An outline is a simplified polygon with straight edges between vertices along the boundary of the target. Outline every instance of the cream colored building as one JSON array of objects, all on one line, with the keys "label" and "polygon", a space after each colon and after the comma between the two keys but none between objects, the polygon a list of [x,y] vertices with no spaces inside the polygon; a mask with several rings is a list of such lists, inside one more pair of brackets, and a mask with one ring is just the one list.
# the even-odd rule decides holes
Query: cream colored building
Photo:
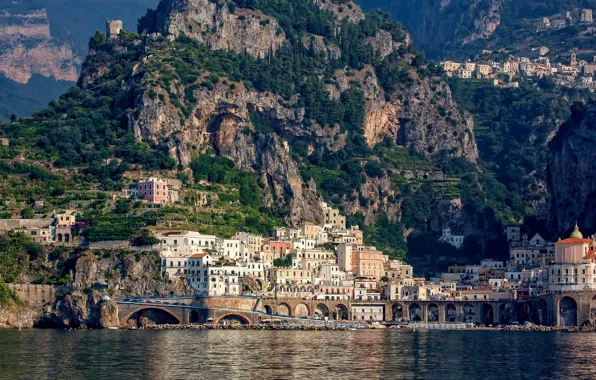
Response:
[{"label": "cream colored building", "polygon": [[281,268],[275,267],[268,270],[268,277],[270,282],[276,284],[313,284],[313,277],[310,271],[306,269],[302,268]]},{"label": "cream colored building", "polygon": [[327,203],[321,202],[321,206],[323,213],[324,218],[325,228],[340,228],[345,229],[346,223],[345,216],[341,215],[339,209],[334,208],[330,207]]}]

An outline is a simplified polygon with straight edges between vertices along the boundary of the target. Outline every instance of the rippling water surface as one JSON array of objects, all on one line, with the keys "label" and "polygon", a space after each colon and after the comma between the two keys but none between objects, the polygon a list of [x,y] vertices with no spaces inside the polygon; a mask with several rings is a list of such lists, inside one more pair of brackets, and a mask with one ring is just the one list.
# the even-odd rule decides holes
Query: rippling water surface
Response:
[{"label": "rippling water surface", "polygon": [[378,330],[314,332],[310,331],[144,331],[86,330],[71,331],[53,330],[0,331],[0,379],[28,378],[92,379],[96,378],[123,379],[187,379],[194,378],[217,379],[395,379],[403,378],[488,379],[540,378],[557,379],[596,379],[596,334],[546,333],[484,331],[428,331]]}]

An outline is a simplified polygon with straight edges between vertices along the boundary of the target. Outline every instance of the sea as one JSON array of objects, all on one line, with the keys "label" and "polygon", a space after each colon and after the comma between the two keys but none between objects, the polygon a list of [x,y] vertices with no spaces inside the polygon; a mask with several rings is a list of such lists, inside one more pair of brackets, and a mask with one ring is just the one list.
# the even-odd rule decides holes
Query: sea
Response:
[{"label": "sea", "polygon": [[596,333],[475,331],[469,330],[462,331],[377,329],[350,331],[298,331],[212,330],[208,331],[86,330],[29,329],[25,330],[0,330],[0,379],[259,379],[467,379],[596,379]]}]

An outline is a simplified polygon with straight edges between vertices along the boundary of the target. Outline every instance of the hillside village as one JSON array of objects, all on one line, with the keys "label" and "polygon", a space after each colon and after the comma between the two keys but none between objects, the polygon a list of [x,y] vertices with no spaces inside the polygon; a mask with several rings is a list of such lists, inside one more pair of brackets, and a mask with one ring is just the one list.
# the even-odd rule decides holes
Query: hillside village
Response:
[{"label": "hillside village", "polygon": [[[451,265],[446,272],[427,279],[415,276],[415,269],[401,260],[393,259],[373,246],[365,244],[362,230],[357,226],[346,227],[346,217],[338,210],[321,201],[324,219],[320,224],[308,223],[287,227],[275,227],[271,236],[248,232],[238,231],[228,238],[185,229],[170,220],[167,227],[148,229],[140,242],[134,244],[129,241],[90,241],[79,233],[87,227],[85,223],[77,222],[77,210],[57,212],[46,218],[0,220],[0,233],[22,232],[39,244],[49,246],[83,246],[88,250],[125,249],[135,251],[154,251],[160,256],[161,275],[166,279],[182,279],[190,285],[196,294],[208,296],[226,296],[250,294],[266,297],[330,300],[400,300],[404,301],[459,300],[523,300],[554,290],[574,289],[578,286],[596,286],[596,277],[585,278],[569,269],[557,255],[557,246],[582,244],[588,247],[587,253],[575,262],[584,269],[578,273],[591,273],[596,261],[592,258],[596,242],[594,238],[584,239],[576,226],[572,238],[554,243],[545,241],[538,233],[531,237],[521,234],[521,227],[509,227],[506,231],[510,249],[510,259],[506,262],[487,259],[472,265]],[[141,179],[122,190],[117,196],[150,206],[163,207],[180,202],[180,190],[176,181],[152,177]],[[383,320],[383,306],[377,309],[370,307],[364,312],[354,309],[352,313],[354,319]],[[447,227],[438,241],[459,248],[465,237],[452,235]],[[210,195],[206,191],[198,202],[203,206],[208,206]],[[564,281],[556,275],[566,270]],[[277,310],[282,316],[285,310]]]},{"label": "hillside village", "polygon": [[[523,78],[538,79],[545,77],[551,77],[556,84],[566,87],[588,89],[593,93],[596,86],[595,78],[596,70],[596,54],[591,55],[590,59],[579,59],[578,55],[587,56],[584,51],[579,52],[577,48],[563,56],[559,53],[553,55],[553,46],[542,46],[530,47],[512,52],[506,48],[495,52],[488,50],[484,50],[482,55],[477,56],[476,59],[463,62],[457,62],[449,60],[441,61],[440,64],[448,76],[463,79],[487,79],[492,80],[495,86],[506,87],[519,87],[519,80]],[[570,11],[563,15],[556,15],[550,18],[546,17],[539,22],[536,28],[536,34],[564,29],[576,23],[586,29],[582,34],[592,34],[595,30],[592,9],[582,9],[580,20],[574,20]]]}]

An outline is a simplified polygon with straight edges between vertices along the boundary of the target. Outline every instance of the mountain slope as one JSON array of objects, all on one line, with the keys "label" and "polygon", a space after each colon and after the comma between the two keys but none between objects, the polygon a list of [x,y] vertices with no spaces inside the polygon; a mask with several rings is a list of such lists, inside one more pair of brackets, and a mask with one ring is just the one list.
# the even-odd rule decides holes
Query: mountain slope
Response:
[{"label": "mountain slope", "polygon": [[[392,0],[388,1],[374,0],[360,0],[359,4],[366,10],[383,9],[390,12],[395,19],[401,22],[410,30],[417,45],[424,50],[430,58],[439,59],[447,57],[462,59],[481,53],[483,49],[496,50],[503,48],[515,51],[543,45],[563,50],[560,54],[568,54],[571,48],[588,48],[592,51],[594,46],[589,27],[580,25],[581,10],[585,8],[596,10],[596,0],[535,1],[531,0]],[[570,11],[574,26],[558,30],[537,31],[537,25],[541,24],[543,17],[565,20],[565,13]],[[573,44],[567,43],[573,39]]]},{"label": "mountain slope", "polygon": [[[107,19],[123,19],[126,28],[135,29],[137,19],[147,8],[155,5],[157,0],[142,1],[138,0],[115,1],[111,0],[78,1],[64,0],[40,1],[22,1],[0,0],[0,71],[8,81],[6,86],[0,86],[0,97],[6,100],[0,114],[0,118],[8,119],[10,115],[24,116],[45,107],[49,101],[64,91],[66,81],[72,85],[77,80],[82,61],[87,52],[88,37],[98,29],[103,29]],[[39,75],[46,78],[38,78],[29,83],[33,75]],[[39,91],[40,82],[47,91]]]},{"label": "mountain slope", "polygon": [[[440,229],[449,226],[455,233],[471,235],[467,257],[501,255],[503,224],[521,220],[527,212],[523,199],[476,166],[477,153],[472,116],[455,103],[438,67],[429,64],[414,47],[408,33],[383,12],[364,14],[355,3],[343,1],[312,2],[308,0],[250,1],[165,0],[140,20],[141,34],[124,32],[115,40],[97,32],[91,39],[89,52],[76,87],[33,116],[0,126],[2,136],[10,139],[10,146],[0,150],[6,160],[7,188],[24,174],[35,180],[46,177],[53,185],[37,190],[53,206],[52,192],[60,194],[58,179],[82,192],[90,188],[105,192],[121,188],[124,174],[144,169],[180,179],[186,192],[202,190],[199,180],[207,178],[216,185],[233,185],[241,196],[235,196],[260,231],[271,229],[271,221],[280,218],[291,224],[322,219],[319,201],[332,202],[348,215],[349,222],[364,226],[367,241],[393,254],[403,255],[409,248],[413,258],[434,266],[444,262],[433,247],[409,247],[404,240],[434,242]],[[86,220],[110,222],[115,216],[103,215],[105,208],[99,200],[83,204]],[[134,218],[134,226],[155,223],[154,212]],[[7,201],[4,211],[11,212],[13,204],[31,199],[25,193]],[[229,195],[220,193],[221,200],[232,206]],[[95,194],[76,194],[81,199],[94,199]],[[125,232],[108,236],[130,236],[130,227]],[[475,249],[477,240],[484,242],[480,250]],[[52,173],[37,171],[39,165]],[[211,221],[219,219],[211,212]]]}]

